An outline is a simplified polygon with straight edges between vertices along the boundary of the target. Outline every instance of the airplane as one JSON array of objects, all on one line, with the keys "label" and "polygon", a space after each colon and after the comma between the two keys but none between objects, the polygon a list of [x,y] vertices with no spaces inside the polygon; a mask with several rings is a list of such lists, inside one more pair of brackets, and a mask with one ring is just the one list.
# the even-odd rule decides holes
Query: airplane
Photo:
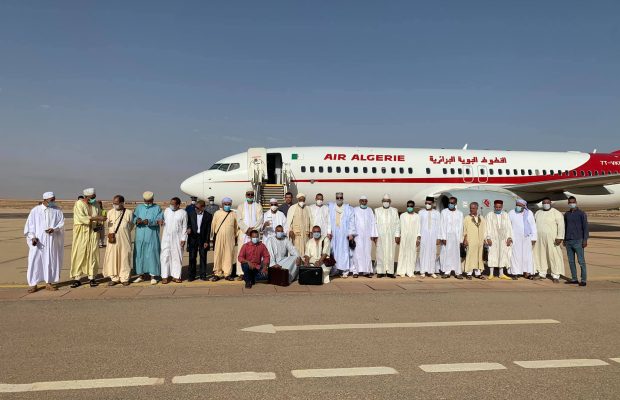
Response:
[{"label": "airplane", "polygon": [[219,160],[207,170],[187,178],[181,185],[181,191],[188,195],[203,198],[213,195],[218,201],[225,197],[233,198],[233,207],[245,201],[245,192],[250,187],[254,189],[263,206],[268,208],[270,199],[275,196],[281,204],[286,192],[306,194],[308,204],[313,203],[316,193],[323,193],[326,202],[335,200],[335,192],[344,192],[345,202],[355,206],[360,196],[367,195],[370,207],[380,207],[384,194],[390,194],[393,206],[404,212],[407,200],[414,200],[417,208],[423,205],[427,196],[435,197],[438,210],[447,207],[449,196],[457,197],[459,208],[468,214],[470,202],[477,201],[483,214],[493,209],[493,200],[502,199],[506,210],[513,209],[517,198],[524,198],[532,209],[538,208],[543,198],[550,197],[558,210],[567,210],[567,197],[575,195],[582,210],[600,210],[620,207],[620,150],[611,153],[556,152],[484,150],[468,149],[466,144],[462,149],[425,149],[338,147],[308,147],[254,148]]}]

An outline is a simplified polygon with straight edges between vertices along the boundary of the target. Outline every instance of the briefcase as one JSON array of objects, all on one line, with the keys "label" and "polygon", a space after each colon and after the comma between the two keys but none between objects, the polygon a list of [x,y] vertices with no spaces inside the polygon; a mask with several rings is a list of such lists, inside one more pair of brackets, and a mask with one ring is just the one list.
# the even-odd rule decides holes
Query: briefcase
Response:
[{"label": "briefcase", "polygon": [[307,267],[303,266],[299,268],[299,276],[298,280],[300,285],[323,285],[323,269],[320,267]]},{"label": "briefcase", "polygon": [[273,285],[282,286],[289,286],[290,282],[289,275],[289,271],[283,268],[269,267],[268,270],[268,283]]}]

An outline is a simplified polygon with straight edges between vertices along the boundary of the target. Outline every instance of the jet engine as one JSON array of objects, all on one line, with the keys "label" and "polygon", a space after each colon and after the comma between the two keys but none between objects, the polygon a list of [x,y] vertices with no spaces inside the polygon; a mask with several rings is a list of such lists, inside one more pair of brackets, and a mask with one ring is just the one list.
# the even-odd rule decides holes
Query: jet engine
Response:
[{"label": "jet engine", "polygon": [[514,193],[507,190],[499,188],[486,186],[479,186],[462,189],[457,189],[444,191],[435,195],[435,197],[438,211],[448,207],[449,197],[456,197],[458,200],[457,205],[458,209],[462,211],[464,215],[469,215],[469,207],[472,202],[477,202],[479,206],[479,215],[485,215],[493,211],[493,205],[495,200],[502,200],[504,203],[504,210],[508,211],[514,208],[517,197]]}]

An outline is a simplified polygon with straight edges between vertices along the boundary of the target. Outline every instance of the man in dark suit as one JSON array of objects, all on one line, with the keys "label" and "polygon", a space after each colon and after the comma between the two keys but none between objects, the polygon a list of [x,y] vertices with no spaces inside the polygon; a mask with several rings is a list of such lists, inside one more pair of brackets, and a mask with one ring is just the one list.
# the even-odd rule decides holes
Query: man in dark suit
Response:
[{"label": "man in dark suit", "polygon": [[188,281],[192,281],[196,279],[197,256],[199,255],[200,259],[199,276],[201,280],[207,280],[206,264],[207,260],[207,251],[209,250],[210,238],[210,233],[213,215],[205,211],[206,205],[204,201],[198,200],[194,207],[187,212],[188,216],[188,235],[189,265],[189,272]]}]

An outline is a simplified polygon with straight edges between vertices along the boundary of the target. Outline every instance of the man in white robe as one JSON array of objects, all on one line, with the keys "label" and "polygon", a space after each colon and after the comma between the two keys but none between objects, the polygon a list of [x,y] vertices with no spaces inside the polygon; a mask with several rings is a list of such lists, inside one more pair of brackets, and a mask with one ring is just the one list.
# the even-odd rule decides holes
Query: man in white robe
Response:
[{"label": "man in white robe", "polygon": [[324,203],[324,199],[323,194],[320,193],[315,196],[315,204],[309,206],[309,209],[311,217],[311,225],[321,227],[322,234],[330,234],[331,232],[330,226],[329,211],[328,207]]},{"label": "man in white robe", "polygon": [[511,222],[512,230],[512,251],[510,267],[510,272],[512,279],[517,280],[520,275],[528,279],[535,273],[533,255],[533,247],[537,240],[537,233],[536,224],[533,213],[527,207],[526,201],[522,199],[517,199],[515,208],[508,213]]},{"label": "man in white robe", "polygon": [[267,239],[264,243],[268,250],[270,255],[270,262],[269,267],[273,267],[285,269],[289,270],[289,282],[293,282],[298,277],[298,267],[301,262],[300,256],[290,239],[286,236],[282,224],[275,227],[275,234]]},{"label": "man in white robe", "polygon": [[[263,224],[263,207],[255,202],[255,190],[249,187],[246,191],[246,201],[238,206],[237,211],[237,221],[239,229],[237,241],[237,260],[240,251],[244,244],[251,241],[250,231],[255,230],[260,231]],[[236,266],[236,273],[239,281],[243,280],[243,273],[241,263],[237,261]],[[231,277],[226,277],[227,280],[231,280]]]},{"label": "man in white robe", "polygon": [[330,245],[330,241],[328,237],[323,235],[319,226],[314,226],[312,229],[312,238],[308,240],[305,246],[304,260],[303,261],[305,266],[321,267],[323,274],[323,283],[330,283],[330,274],[331,268],[325,265],[325,261],[331,252]]},{"label": "man in white robe", "polygon": [[329,223],[330,231],[328,231],[328,236],[331,241],[332,252],[336,263],[335,267],[339,272],[342,278],[346,278],[352,273],[351,269],[352,259],[354,251],[350,247],[350,241],[354,239],[356,232],[354,210],[350,205],[344,202],[344,197],[341,191],[336,194],[336,202],[329,203]]},{"label": "man in white robe", "polygon": [[181,283],[181,277],[183,258],[183,249],[187,240],[187,212],[179,208],[181,203],[179,198],[175,197],[170,200],[170,207],[165,210],[164,215],[164,226],[161,244],[161,253],[160,258],[162,283],[165,284],[169,283],[172,276],[172,282]]},{"label": "man in white robe", "polygon": [[534,248],[535,261],[535,265],[538,275],[535,279],[545,279],[549,269],[554,283],[559,283],[560,276],[565,273],[561,245],[565,236],[565,230],[564,215],[552,206],[550,197],[542,200],[542,209],[537,211],[535,215],[536,224],[538,239]]},{"label": "man in white robe", "polygon": [[373,274],[372,257],[371,259],[372,243],[377,243],[378,234],[375,216],[372,209],[368,208],[368,200],[365,195],[360,197],[359,206],[354,208],[355,238],[355,242],[356,246],[354,251],[350,270],[355,278],[362,275],[368,278],[372,278]]},{"label": "man in white robe", "polygon": [[440,243],[439,239],[441,224],[441,218],[440,214],[434,207],[434,197],[428,196],[425,201],[425,208],[419,211],[420,225],[420,243],[419,256],[417,268],[420,272],[420,277],[423,278],[428,274],[433,278],[437,278],[436,272],[439,272],[439,261],[437,255],[437,247]]},{"label": "man in white robe", "polygon": [[276,236],[276,232],[275,228],[280,225],[284,227],[286,224],[286,217],[283,212],[279,211],[279,207],[277,199],[273,198],[270,201],[270,210],[263,214],[263,243],[266,243],[268,239]]},{"label": "man in white robe", "polygon": [[463,279],[461,267],[460,246],[463,240],[463,213],[457,209],[457,197],[450,197],[448,207],[441,212],[441,221],[440,238],[441,242],[440,257],[440,262],[442,278],[446,279],[450,277],[453,271],[457,279]]},{"label": "man in white robe", "polygon": [[488,247],[488,254],[489,280],[494,279],[494,269],[499,268],[499,278],[505,280],[512,280],[504,274],[504,270],[510,268],[512,238],[512,228],[510,219],[507,213],[503,209],[503,200],[495,200],[494,205],[494,210],[486,216],[487,227],[486,240]]},{"label": "man in white robe", "polygon": [[46,290],[57,290],[55,283],[59,281],[61,268],[63,263],[64,239],[64,216],[61,210],[56,206],[54,193],[46,191],[43,195],[43,202],[31,210],[25,224],[24,231],[29,249],[28,259],[27,278],[29,287],[28,292],[33,294],[37,289],[37,284],[41,281],[46,282]]},{"label": "man in white robe", "polygon": [[397,209],[391,206],[391,199],[389,195],[385,194],[382,200],[382,207],[374,209],[378,235],[376,251],[376,263],[377,277],[380,278],[387,276],[391,278],[395,278],[394,271],[395,256],[396,252],[396,247],[400,242],[400,224],[399,215]]},{"label": "man in white robe", "polygon": [[287,221],[285,230],[287,231],[290,238],[293,242],[299,254],[305,254],[305,246],[311,236],[313,226],[309,209],[306,205],[306,198],[304,193],[298,193],[296,197],[298,201],[287,210]]},{"label": "man in white robe", "polygon": [[399,254],[396,274],[401,277],[405,276],[410,277],[414,276],[415,267],[417,256],[417,250],[420,244],[420,226],[419,215],[414,212],[415,203],[412,199],[407,202],[407,211],[400,216],[400,239]]}]

